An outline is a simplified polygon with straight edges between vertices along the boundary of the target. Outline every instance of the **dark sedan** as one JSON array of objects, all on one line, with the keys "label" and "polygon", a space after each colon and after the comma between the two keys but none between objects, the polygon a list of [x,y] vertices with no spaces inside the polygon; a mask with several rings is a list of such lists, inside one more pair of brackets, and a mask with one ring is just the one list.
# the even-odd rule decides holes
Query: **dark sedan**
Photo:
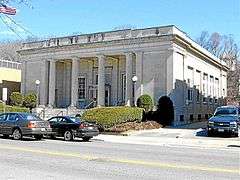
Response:
[{"label": "dark sedan", "polygon": [[81,120],[80,118],[67,116],[55,116],[57,117],[52,117],[52,118],[48,120],[53,131],[55,134],[51,136],[53,137],[51,138],[55,138],[56,135],[57,136],[64,137],[65,142],[66,141],[70,141],[74,139],[74,137],[78,137],[83,139],[83,141],[89,141],[93,136],[97,136],[99,133],[99,131],[96,125],[95,124],[86,122]]},{"label": "dark sedan", "polygon": [[9,137],[7,136],[12,135],[13,139],[18,140],[22,139],[23,136],[32,136],[39,140],[43,138],[43,135],[48,135],[52,133],[49,122],[45,121],[34,115],[29,113],[4,113],[0,115],[0,133],[5,137]]}]

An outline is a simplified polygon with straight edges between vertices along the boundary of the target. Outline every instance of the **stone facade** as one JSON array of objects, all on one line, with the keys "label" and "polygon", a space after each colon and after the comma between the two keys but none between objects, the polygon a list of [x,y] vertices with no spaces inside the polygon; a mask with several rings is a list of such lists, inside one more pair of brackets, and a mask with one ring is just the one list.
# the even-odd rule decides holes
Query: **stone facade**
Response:
[{"label": "stone facade", "polygon": [[[19,52],[23,61],[22,82],[22,93],[36,90],[35,79],[41,80],[39,97],[41,106],[46,106],[60,108],[74,107],[81,108],[91,107],[96,105],[101,106],[134,105],[138,97],[143,94],[148,94],[153,98],[155,106],[160,97],[166,95],[170,97],[174,104],[175,120],[175,124],[179,124],[203,118],[207,114],[212,113],[213,109],[222,103],[222,99],[226,96],[226,77],[227,69],[226,65],[217,58],[197,44],[175,26],[165,26],[144,29],[112,31],[68,37],[54,38],[45,41],[26,43],[23,44],[22,48]],[[138,79],[135,83],[131,80],[135,74]]]}]

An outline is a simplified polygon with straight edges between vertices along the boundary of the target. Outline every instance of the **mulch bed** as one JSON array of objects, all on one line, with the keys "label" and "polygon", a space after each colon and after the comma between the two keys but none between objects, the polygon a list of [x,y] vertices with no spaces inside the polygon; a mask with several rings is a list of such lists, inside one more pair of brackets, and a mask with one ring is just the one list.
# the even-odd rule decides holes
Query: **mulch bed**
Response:
[{"label": "mulch bed", "polygon": [[133,130],[135,131],[140,130],[154,129],[158,129],[162,127],[162,125],[154,121],[149,121],[145,122],[140,122],[142,123],[136,122],[129,122],[117,125],[116,126],[111,128],[107,130],[107,132],[111,132],[120,133]]}]

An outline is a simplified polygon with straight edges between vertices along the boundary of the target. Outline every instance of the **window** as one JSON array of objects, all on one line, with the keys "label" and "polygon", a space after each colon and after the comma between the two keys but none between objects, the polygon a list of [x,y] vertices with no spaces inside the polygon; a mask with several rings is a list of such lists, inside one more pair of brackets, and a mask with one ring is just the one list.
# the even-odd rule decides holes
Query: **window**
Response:
[{"label": "window", "polygon": [[199,89],[196,89],[196,100],[199,104],[200,100],[200,93]]},{"label": "window", "polygon": [[95,79],[95,85],[98,85],[98,74],[96,74]]},{"label": "window", "polygon": [[7,116],[7,114],[4,114],[0,115],[0,121],[5,121]]},{"label": "window", "polygon": [[180,121],[183,122],[184,120],[184,115],[180,115]]},{"label": "window", "polygon": [[78,78],[78,98],[81,99],[85,99],[86,89],[86,78],[85,77],[82,77]]},{"label": "window", "polygon": [[190,103],[193,99],[193,90],[192,89],[188,89],[188,101],[190,101]]},{"label": "window", "polygon": [[8,115],[8,119],[6,120],[11,121],[17,121],[19,119],[18,115],[14,113],[15,114],[10,114]]},{"label": "window", "polygon": [[206,102],[208,94],[208,87],[207,89],[208,85],[208,76],[205,72],[203,75],[203,86],[201,87],[203,87],[202,91],[203,95],[203,102]]},{"label": "window", "polygon": [[58,122],[58,118],[52,118],[52,119],[48,121],[51,123],[57,123]]}]

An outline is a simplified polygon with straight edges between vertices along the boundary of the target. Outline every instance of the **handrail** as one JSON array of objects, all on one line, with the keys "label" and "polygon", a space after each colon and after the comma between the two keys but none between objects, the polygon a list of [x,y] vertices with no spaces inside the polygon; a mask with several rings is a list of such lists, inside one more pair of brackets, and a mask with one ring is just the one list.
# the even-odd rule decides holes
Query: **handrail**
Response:
[{"label": "handrail", "polygon": [[63,117],[63,111],[62,110],[56,114],[58,115],[56,116],[59,116],[61,114]]},{"label": "handrail", "polygon": [[88,109],[92,104],[96,102],[95,100],[92,100],[89,104],[84,107],[84,109]]}]

